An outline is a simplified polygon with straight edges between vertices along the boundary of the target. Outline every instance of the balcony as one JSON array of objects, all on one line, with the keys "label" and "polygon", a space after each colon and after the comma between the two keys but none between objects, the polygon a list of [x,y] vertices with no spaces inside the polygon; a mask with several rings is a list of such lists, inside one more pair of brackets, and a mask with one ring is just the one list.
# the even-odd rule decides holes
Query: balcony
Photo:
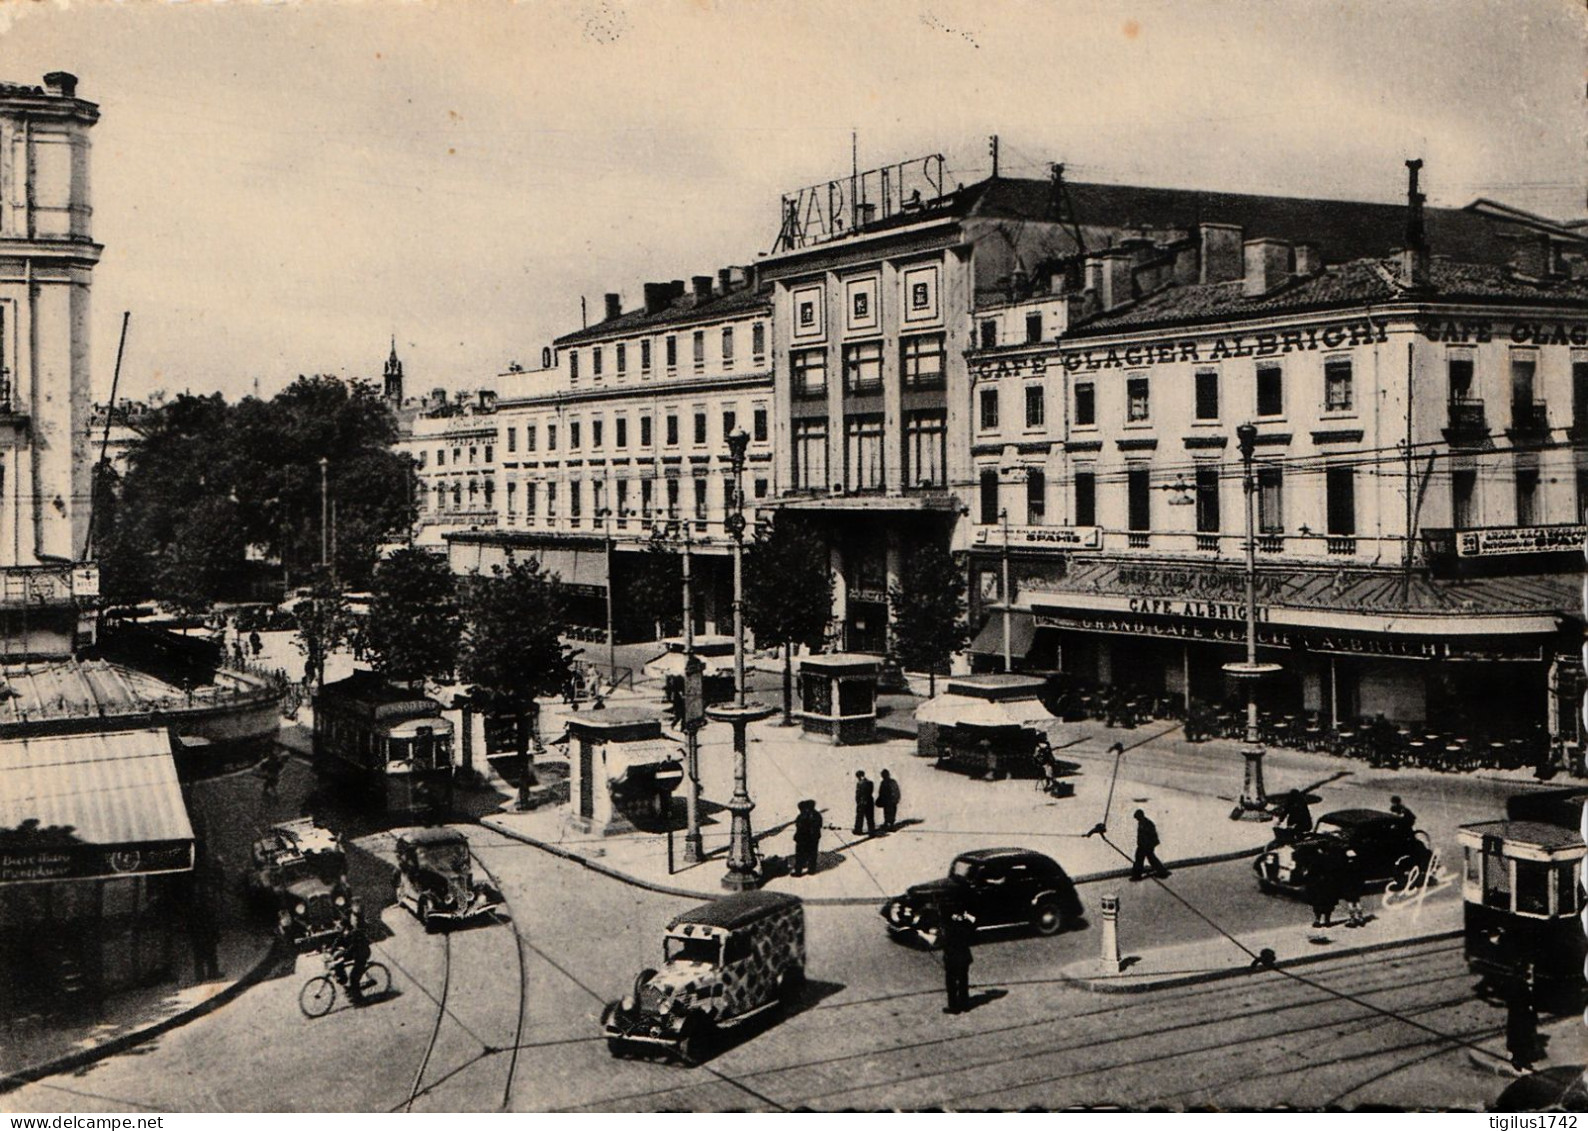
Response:
[{"label": "balcony", "polygon": [[1279,553],[1284,551],[1284,538],[1282,534],[1275,533],[1259,534],[1257,541],[1257,551],[1264,553]]},{"label": "balcony", "polygon": [[1220,536],[1216,534],[1200,534],[1195,534],[1195,543],[1197,551],[1218,553],[1220,546]]},{"label": "balcony", "polygon": [[1470,444],[1482,442],[1489,434],[1484,402],[1479,398],[1461,397],[1451,399],[1448,405],[1448,426],[1444,431],[1445,439],[1452,444]]},{"label": "balcony", "polygon": [[1132,531],[1127,533],[1127,546],[1131,549],[1145,549],[1149,547],[1150,543],[1150,533],[1146,532]]},{"label": "balcony", "polygon": [[1506,434],[1513,439],[1540,442],[1548,439],[1550,431],[1546,403],[1519,401],[1511,403],[1511,425]]},{"label": "balcony", "polygon": [[1331,556],[1354,556],[1357,551],[1357,539],[1353,536],[1327,536],[1326,541],[1326,553]]}]

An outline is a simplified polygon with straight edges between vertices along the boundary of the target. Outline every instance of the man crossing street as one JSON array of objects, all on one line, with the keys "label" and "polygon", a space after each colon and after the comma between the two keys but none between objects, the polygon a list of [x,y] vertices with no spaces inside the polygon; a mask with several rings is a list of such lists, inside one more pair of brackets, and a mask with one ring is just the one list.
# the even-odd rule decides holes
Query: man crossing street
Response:
[{"label": "man crossing street", "polygon": [[1146,816],[1143,810],[1138,809],[1133,813],[1137,823],[1137,839],[1131,881],[1136,882],[1142,881],[1144,868],[1147,863],[1151,864],[1155,875],[1159,877],[1168,877],[1170,873],[1157,857],[1155,851],[1161,842],[1154,822]]},{"label": "man crossing street", "polygon": [[941,920],[940,931],[947,1001],[944,1013],[956,1015],[969,1010],[969,969],[973,962],[971,938],[975,922],[967,911],[956,904],[945,901],[940,907]]}]

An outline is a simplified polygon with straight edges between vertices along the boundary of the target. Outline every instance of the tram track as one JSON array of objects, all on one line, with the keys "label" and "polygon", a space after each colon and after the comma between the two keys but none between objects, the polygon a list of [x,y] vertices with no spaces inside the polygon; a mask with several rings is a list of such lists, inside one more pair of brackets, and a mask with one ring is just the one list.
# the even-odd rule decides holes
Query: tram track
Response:
[{"label": "tram track", "polygon": [[443,977],[441,990],[437,998],[436,1018],[424,1051],[414,1076],[404,1108],[404,1112],[411,1112],[415,1100],[420,1093],[424,1075],[430,1063],[442,1028],[448,1016],[447,1004],[452,980],[452,952],[451,937],[450,933],[443,936]]}]

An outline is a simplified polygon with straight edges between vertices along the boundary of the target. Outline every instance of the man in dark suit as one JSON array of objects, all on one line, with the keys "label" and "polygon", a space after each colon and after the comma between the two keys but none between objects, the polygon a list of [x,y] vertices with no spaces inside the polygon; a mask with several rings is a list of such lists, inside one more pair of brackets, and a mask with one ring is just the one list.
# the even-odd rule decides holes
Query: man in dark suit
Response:
[{"label": "man in dark suit", "polygon": [[875,786],[862,769],[856,772],[854,835],[861,835],[863,825],[866,835],[875,835]]},{"label": "man in dark suit", "polygon": [[973,960],[971,942],[975,923],[967,911],[957,904],[945,901],[940,908],[941,921],[940,932],[947,1001],[944,1013],[958,1014],[969,1010],[969,970]]},{"label": "man in dark suit", "polygon": [[1142,880],[1145,865],[1151,863],[1155,875],[1166,878],[1170,873],[1157,857],[1155,851],[1161,842],[1155,824],[1140,808],[1133,813],[1137,823],[1137,840],[1132,873],[1130,879],[1134,882]]}]

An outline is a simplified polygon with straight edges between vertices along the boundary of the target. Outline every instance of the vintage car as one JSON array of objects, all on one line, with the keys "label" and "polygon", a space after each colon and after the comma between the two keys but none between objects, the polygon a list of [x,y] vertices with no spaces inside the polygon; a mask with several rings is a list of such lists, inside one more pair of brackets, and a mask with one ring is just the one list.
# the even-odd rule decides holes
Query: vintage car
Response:
[{"label": "vintage car", "polygon": [[251,895],[270,904],[276,915],[275,933],[300,950],[316,949],[335,937],[344,928],[352,903],[345,853],[339,836],[306,818],[277,824],[253,843],[245,884]]},{"label": "vintage car", "polygon": [[397,870],[395,885],[395,901],[410,910],[430,932],[443,926],[497,911],[504,905],[502,895],[488,883],[474,878],[469,843],[464,833],[448,828],[420,828],[399,832],[395,839]]},{"label": "vintage car", "polygon": [[644,1046],[667,1048],[687,1064],[698,1063],[717,1033],[733,1028],[792,998],[804,983],[806,956],[803,905],[797,896],[754,890],[729,896],[678,915],[666,928],[663,968],[641,971],[630,994],[606,1007],[601,1021],[610,1052],[617,1056]]},{"label": "vintage car", "polygon": [[938,944],[941,909],[944,902],[956,904],[970,914],[978,931],[1027,925],[1040,935],[1052,935],[1083,924],[1083,909],[1072,882],[1058,862],[1040,853],[1018,848],[992,848],[964,852],[955,858],[946,877],[914,885],[905,894],[887,901],[880,910],[892,939],[917,942],[932,948]]},{"label": "vintage car", "polygon": [[1365,809],[1349,809],[1332,812],[1318,819],[1311,832],[1285,843],[1271,842],[1253,863],[1261,891],[1303,894],[1318,868],[1345,867],[1348,853],[1354,853],[1367,887],[1394,884],[1401,887],[1425,875],[1433,854],[1427,834],[1416,830],[1402,818],[1388,812]]}]

